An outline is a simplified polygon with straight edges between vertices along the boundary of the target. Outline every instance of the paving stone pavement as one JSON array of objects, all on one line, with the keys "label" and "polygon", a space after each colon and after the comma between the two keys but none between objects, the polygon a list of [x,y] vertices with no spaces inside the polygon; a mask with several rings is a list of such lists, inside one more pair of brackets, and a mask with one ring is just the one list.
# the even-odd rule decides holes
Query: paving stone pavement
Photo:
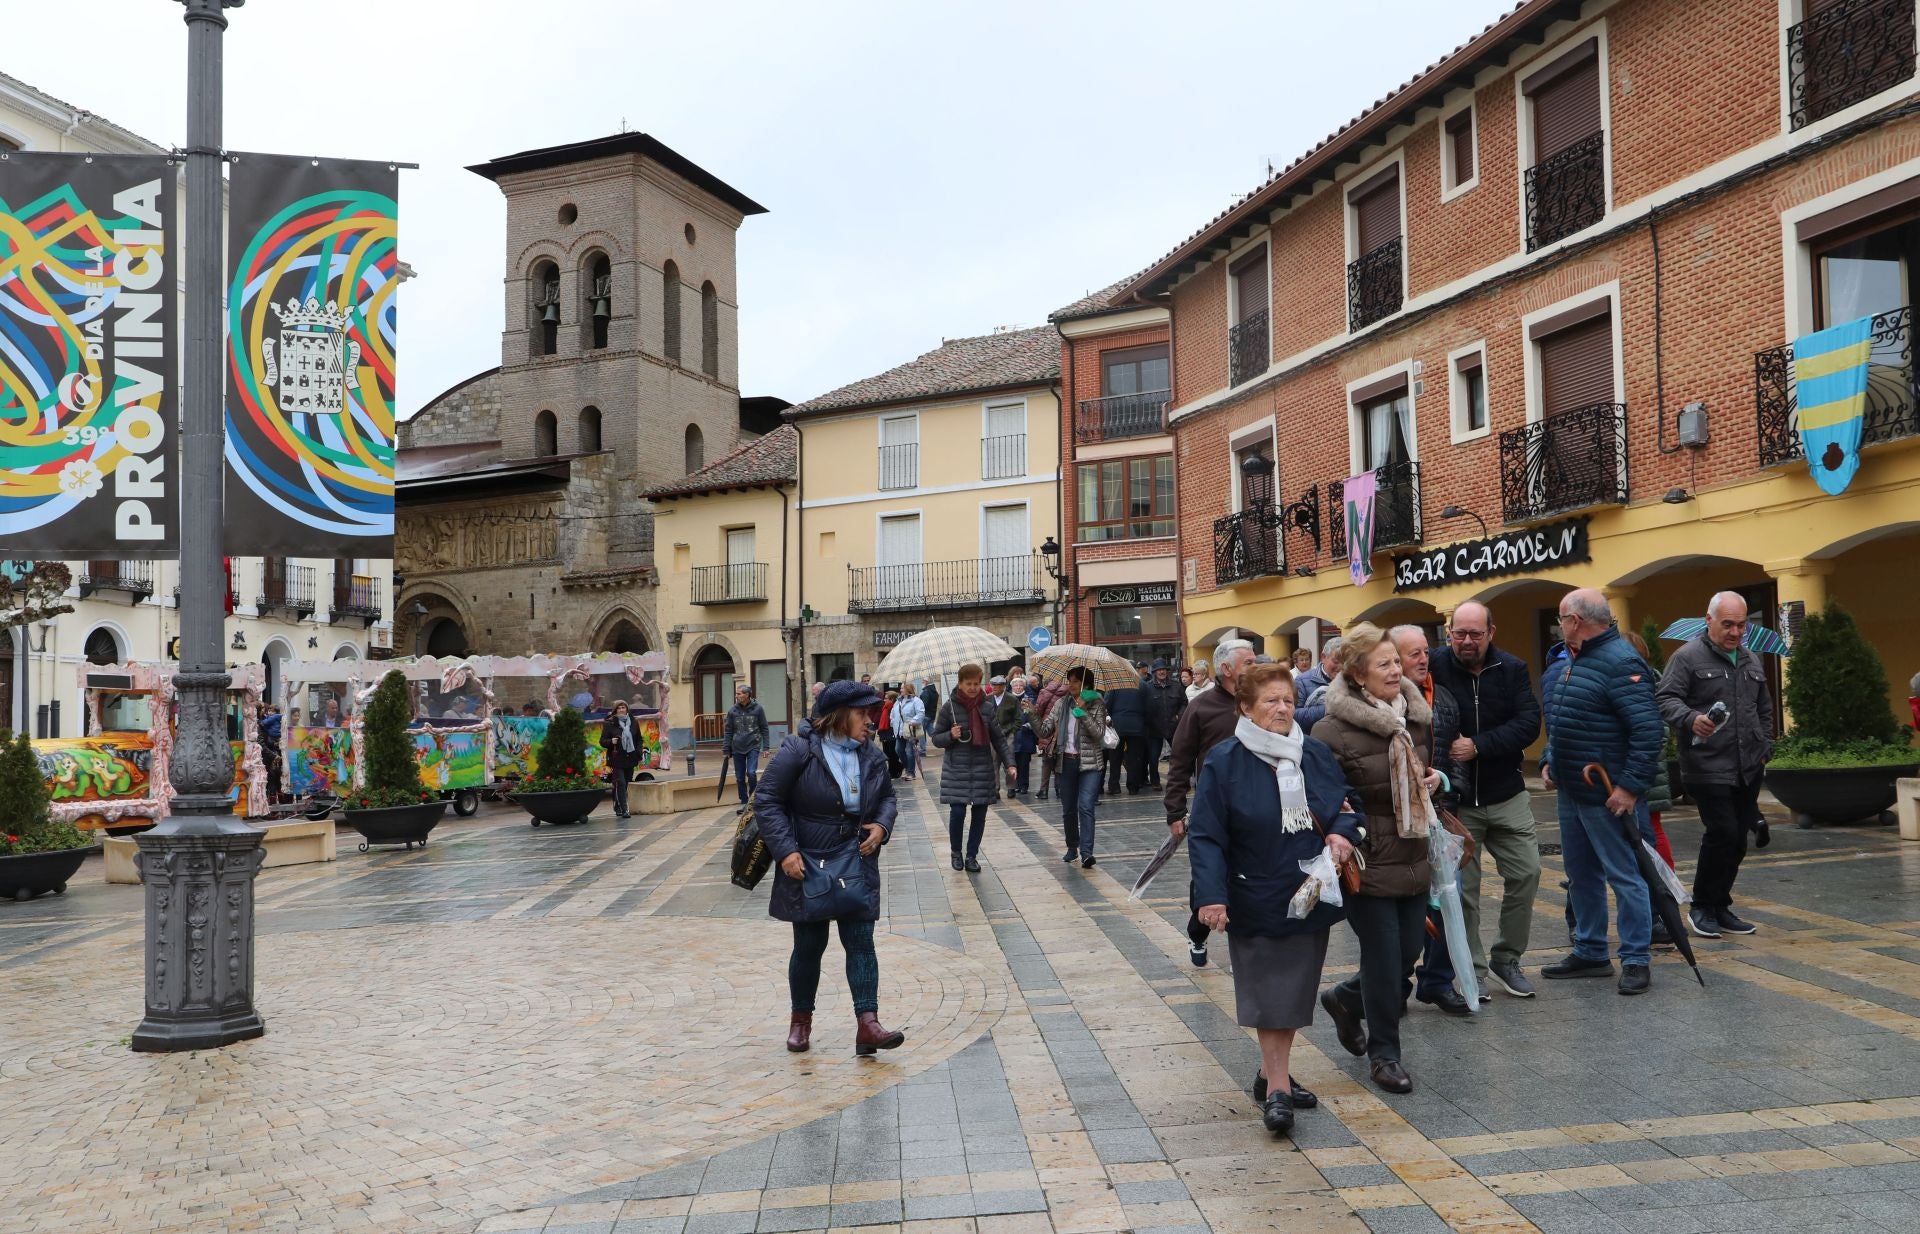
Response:
[{"label": "paving stone pavement", "polygon": [[[1920,853],[1883,829],[1775,830],[1774,846],[1750,857],[1736,893],[1756,936],[1696,943],[1709,985],[1701,990],[1671,953],[1656,958],[1651,996],[1621,1000],[1607,982],[1546,983],[1534,1001],[1500,998],[1469,1019],[1414,1006],[1404,1032],[1414,1094],[1386,1097],[1317,1023],[1296,1048],[1296,1075],[1323,1098],[1288,1141],[1266,1135],[1247,1094],[1259,1054],[1233,1017],[1231,974],[1187,962],[1184,854],[1136,901],[1126,892],[1166,832],[1154,795],[1103,801],[1095,870],[1059,861],[1058,804],[1027,799],[992,810],[980,875],[950,871],[936,757],[929,779],[900,783],[901,823],[883,858],[882,1013],[909,1033],[905,1049],[856,1061],[844,980],[830,951],[813,1053],[784,1053],[786,929],[726,880],[731,808],[535,831],[504,809],[445,824],[425,851],[343,853],[337,863],[265,871],[259,885],[258,995],[268,1036],[221,1051],[147,1057],[124,1048],[139,1007],[139,889],[100,884],[96,858],[65,897],[0,906],[0,1232],[321,1230],[696,1234],[834,1230],[1080,1234],[1096,1231],[1693,1231],[1920,1230]],[[1565,940],[1557,857],[1548,856],[1528,967],[1558,956]],[[1687,877],[1700,828],[1684,811],[1667,820]],[[1350,971],[1358,953],[1345,926],[1334,929],[1328,974]],[[1556,843],[1551,796],[1535,795],[1543,845]]]}]

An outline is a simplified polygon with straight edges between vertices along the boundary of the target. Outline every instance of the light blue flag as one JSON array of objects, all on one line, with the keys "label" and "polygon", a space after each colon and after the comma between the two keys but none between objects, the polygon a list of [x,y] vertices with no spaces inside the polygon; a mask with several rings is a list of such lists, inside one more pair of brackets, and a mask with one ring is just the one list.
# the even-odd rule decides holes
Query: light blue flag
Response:
[{"label": "light blue flag", "polygon": [[1863,441],[1873,317],[1864,317],[1801,337],[1794,344],[1793,369],[1798,403],[1798,430],[1811,475],[1822,490],[1836,496],[1847,488],[1859,469],[1859,453]]}]

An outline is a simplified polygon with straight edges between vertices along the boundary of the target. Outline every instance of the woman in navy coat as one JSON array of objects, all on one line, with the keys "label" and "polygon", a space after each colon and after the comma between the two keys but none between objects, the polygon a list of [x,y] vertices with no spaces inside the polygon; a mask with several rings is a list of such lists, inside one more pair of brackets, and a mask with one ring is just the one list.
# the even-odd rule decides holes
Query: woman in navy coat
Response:
[{"label": "woman in navy coat", "polygon": [[[879,972],[872,931],[880,913],[878,851],[890,837],[897,811],[886,755],[872,742],[873,711],[882,701],[870,684],[838,680],[827,687],[816,701],[810,729],[786,739],[761,776],[754,798],[755,815],[776,867],[769,908],[770,916],[793,924],[794,943],[788,970],[792,1012],[787,1048],[797,1053],[809,1049],[813,1009],[831,922],[837,926],[856,1015],[856,1054],[865,1055],[901,1045],[905,1033],[885,1028],[877,1018]],[[863,910],[832,917],[818,917],[802,891],[807,859],[827,856],[857,841],[867,891]]]},{"label": "woman in navy coat", "polygon": [[1294,724],[1296,701],[1291,671],[1283,664],[1261,664],[1243,670],[1234,687],[1239,711],[1235,735],[1215,745],[1203,762],[1187,823],[1197,916],[1213,930],[1228,930],[1239,1024],[1257,1029],[1264,1067],[1254,1086],[1266,1127],[1278,1134],[1292,1130],[1295,1109],[1317,1106],[1315,1095],[1294,1083],[1288,1068],[1295,1031],[1311,1023],[1331,927],[1345,911],[1321,902],[1303,920],[1288,916],[1289,903],[1306,879],[1301,864],[1330,849],[1336,865],[1349,860],[1362,835],[1360,820],[1349,808],[1349,786],[1333,753]]}]

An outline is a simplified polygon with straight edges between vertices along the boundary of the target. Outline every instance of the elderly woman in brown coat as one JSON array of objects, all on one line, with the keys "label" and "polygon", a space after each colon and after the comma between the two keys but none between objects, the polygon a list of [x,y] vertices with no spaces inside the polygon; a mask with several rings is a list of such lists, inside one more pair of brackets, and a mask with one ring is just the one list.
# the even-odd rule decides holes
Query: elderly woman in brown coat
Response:
[{"label": "elderly woman in brown coat", "polygon": [[1414,967],[1423,950],[1429,891],[1428,834],[1439,823],[1429,797],[1444,781],[1432,767],[1432,713],[1418,686],[1403,677],[1397,646],[1377,627],[1362,622],[1346,632],[1340,673],[1328,684],[1326,716],[1314,726],[1313,736],[1332,750],[1347,779],[1364,801],[1364,837],[1358,848],[1365,862],[1360,893],[1346,898],[1347,918],[1359,941],[1362,962],[1356,975],[1322,992],[1320,1001],[1335,1025],[1341,1045],[1354,1055],[1367,1054],[1373,1081],[1386,1092],[1409,1093],[1413,1086],[1402,1064],[1399,1027]]}]

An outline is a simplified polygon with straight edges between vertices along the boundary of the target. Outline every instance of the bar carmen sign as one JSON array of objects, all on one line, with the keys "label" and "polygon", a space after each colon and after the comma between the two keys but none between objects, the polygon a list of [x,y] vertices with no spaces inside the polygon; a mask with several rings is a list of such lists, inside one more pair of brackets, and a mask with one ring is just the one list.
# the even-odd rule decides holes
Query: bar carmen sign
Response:
[{"label": "bar carmen sign", "polygon": [[1396,593],[1493,578],[1516,573],[1555,568],[1589,561],[1588,518],[1582,517],[1531,529],[1521,530],[1393,557]]}]

